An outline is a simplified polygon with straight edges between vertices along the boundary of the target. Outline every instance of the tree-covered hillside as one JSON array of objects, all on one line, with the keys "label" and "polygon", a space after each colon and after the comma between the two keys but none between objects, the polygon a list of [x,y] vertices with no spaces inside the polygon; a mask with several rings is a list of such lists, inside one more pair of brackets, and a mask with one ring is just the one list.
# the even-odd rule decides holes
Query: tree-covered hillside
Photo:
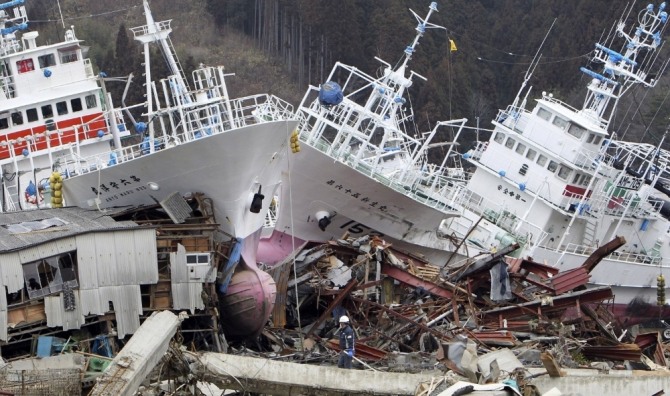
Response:
[{"label": "tree-covered hillside", "polygon": [[[542,56],[530,82],[535,98],[544,90],[579,108],[589,79],[578,68],[586,63],[596,41],[608,33],[614,22],[622,16],[626,3],[606,0],[582,0],[541,2],[534,0],[454,0],[437,2],[438,11],[430,20],[446,29],[428,29],[409,66],[428,80],[417,80],[410,92],[419,129],[426,130],[438,120],[464,117],[487,128],[498,109],[508,105],[517,93],[533,56],[539,51]],[[297,105],[308,83],[316,86],[325,80],[335,60],[351,64],[370,74],[378,73],[381,65],[373,57],[379,57],[391,63],[399,61],[405,48],[414,37],[416,22],[409,9],[422,16],[426,14],[430,1],[406,0],[192,0],[151,0],[155,20],[173,19],[173,42],[187,68],[199,63],[222,63],[237,76],[230,81],[234,95],[267,92],[279,95]],[[75,25],[78,36],[91,46],[90,57],[99,68],[115,75],[123,75],[133,70],[141,75],[139,47],[127,29],[144,23],[140,0],[118,0],[112,3],[89,0],[29,0],[27,6],[32,20],[62,34],[61,12],[66,25]],[[628,95],[613,123],[616,133],[626,139],[658,143],[668,124],[669,105],[665,99],[668,92],[668,76],[658,76],[660,82],[654,90],[639,88]],[[450,51],[450,39],[456,43],[457,51]]]}]

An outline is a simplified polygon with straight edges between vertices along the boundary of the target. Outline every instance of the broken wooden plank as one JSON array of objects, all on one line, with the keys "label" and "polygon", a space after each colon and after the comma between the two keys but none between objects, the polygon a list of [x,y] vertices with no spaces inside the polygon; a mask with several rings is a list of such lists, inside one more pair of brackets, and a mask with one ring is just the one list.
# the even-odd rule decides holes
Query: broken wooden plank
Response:
[{"label": "broken wooden plank", "polygon": [[542,363],[550,377],[554,378],[561,377],[565,376],[565,371],[561,370],[560,366],[551,353],[547,351],[540,353],[540,359]]},{"label": "broken wooden plank", "polygon": [[341,304],[343,300],[347,297],[356,286],[358,286],[358,280],[352,279],[322,314],[312,325],[307,333],[305,337],[311,336],[316,329],[329,317],[334,309]]}]

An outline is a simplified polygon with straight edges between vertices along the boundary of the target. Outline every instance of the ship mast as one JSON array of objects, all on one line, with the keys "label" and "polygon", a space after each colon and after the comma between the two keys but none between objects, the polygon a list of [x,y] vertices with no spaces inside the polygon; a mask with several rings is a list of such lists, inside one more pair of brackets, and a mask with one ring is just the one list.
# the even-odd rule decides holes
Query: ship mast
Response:
[{"label": "ship mast", "polygon": [[[152,83],[150,65],[150,50],[149,45],[152,43],[158,43],[169,68],[172,77],[171,86],[173,97],[182,103],[189,103],[193,101],[188,94],[190,90],[182,69],[177,59],[169,36],[172,31],[170,24],[171,20],[159,22],[154,21],[149,5],[148,0],[143,0],[146,21],[146,25],[130,29],[134,35],[134,39],[141,42],[144,47],[147,107],[147,114],[151,115],[154,111],[154,100],[152,93]],[[149,147],[150,153],[154,153],[154,132],[153,123],[148,122],[149,140]],[[158,98],[154,99],[158,102]]]},{"label": "ship mast", "polygon": [[[650,76],[650,72],[658,56],[658,52],[654,53],[661,44],[668,16],[664,10],[667,3],[663,2],[656,11],[651,3],[638,16],[639,25],[629,33],[624,32],[625,24],[622,18],[617,24],[614,30],[615,34],[610,36],[609,43],[602,44],[596,43],[596,48],[590,63],[601,65],[602,71],[598,72],[582,67],[581,71],[592,77],[581,113],[592,119],[604,129],[608,127],[619,99],[635,84],[641,84],[647,87],[654,87],[658,81]],[[619,51],[612,49],[613,42],[616,37],[623,37],[625,42]],[[660,67],[658,75],[662,74],[668,64],[666,60]]]}]

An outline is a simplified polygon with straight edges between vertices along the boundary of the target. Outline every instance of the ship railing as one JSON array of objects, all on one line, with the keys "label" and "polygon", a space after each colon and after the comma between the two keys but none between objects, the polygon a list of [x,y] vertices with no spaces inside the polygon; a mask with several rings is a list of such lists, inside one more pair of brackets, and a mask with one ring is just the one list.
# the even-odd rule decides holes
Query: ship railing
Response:
[{"label": "ship railing", "polygon": [[578,211],[578,215],[594,218],[598,218],[604,215],[615,216],[621,216],[627,218],[650,218],[656,216],[661,210],[663,206],[664,200],[660,199],[655,199],[647,193],[641,193],[639,191],[621,188],[604,180],[596,184],[590,197],[582,201],[582,194],[565,194],[560,206],[569,211]]},{"label": "ship railing", "polygon": [[[619,261],[630,263],[634,263],[655,265],[659,265],[663,257],[650,255],[643,252],[615,251],[608,256],[608,258]],[[555,251],[559,253],[579,255],[587,257],[594,253],[598,248],[600,246],[591,246],[569,243],[561,248],[555,248],[555,249],[544,247],[546,249]]]},{"label": "ship railing", "polygon": [[[154,140],[154,151],[158,151],[229,130],[233,127],[222,111],[215,115],[204,111],[205,116],[194,117],[207,108],[199,107],[182,113],[192,118],[184,117],[189,121],[178,124],[179,133],[168,134],[158,133]],[[234,125],[241,127],[279,120],[286,120],[295,118],[291,104],[273,95],[260,94],[245,97],[229,101],[235,120]],[[148,140],[83,158],[73,155],[66,161],[62,163],[62,167],[65,172],[65,177],[87,172],[133,160],[150,153],[150,144]],[[160,121],[155,124],[160,125]]]},{"label": "ship railing", "polygon": [[462,184],[458,184],[450,190],[449,198],[450,197],[449,205],[458,210],[468,210],[472,212],[510,234],[521,246],[526,245],[531,249],[535,246],[544,243],[548,235],[541,227],[509,211],[501,205],[478,194],[468,189],[466,185]]},{"label": "ship railing", "polygon": [[[30,133],[16,139],[8,140],[3,141],[0,145],[0,155],[11,157],[20,153],[23,149],[27,149],[31,153],[42,152],[57,147],[65,147],[81,142],[96,141],[110,137],[107,128],[102,128],[104,133],[103,137],[99,137],[98,134],[101,128],[94,128],[90,125],[100,122],[102,116],[90,120],[88,123],[83,123],[83,119],[79,118],[82,123],[67,128],[55,129],[55,122],[47,123],[47,127],[31,128]],[[125,128],[121,123],[119,128]]]},{"label": "ship railing", "polygon": [[[131,31],[134,35],[135,38],[140,36],[149,34],[149,25],[144,25],[142,26],[130,28]],[[171,20],[157,22],[150,27],[155,28],[159,31],[168,31],[172,28],[170,26],[171,24]]]},{"label": "ship railing", "polygon": [[2,99],[10,99],[15,97],[15,84],[12,76],[6,76],[4,77],[0,77],[0,89],[3,95]]},{"label": "ship railing", "polygon": [[523,128],[519,123],[523,117],[521,117],[525,114],[530,114],[530,112],[521,107],[515,106],[509,106],[503,110],[499,110],[496,117],[496,121],[505,126],[521,134],[523,130]]},{"label": "ship railing", "polygon": [[332,144],[323,138],[313,142],[311,146],[336,161],[338,161],[363,174],[408,197],[427,206],[446,212],[453,212],[447,201],[439,191],[429,192],[421,188],[417,188],[421,178],[407,179],[403,179],[399,178],[401,172],[397,170],[388,174],[379,171],[373,166],[363,161],[355,161],[355,156],[350,152],[344,152],[337,156],[332,156],[329,152]]},{"label": "ship railing", "polygon": [[2,43],[0,46],[0,56],[5,56],[20,52],[22,48],[18,40],[12,39],[2,39]]}]

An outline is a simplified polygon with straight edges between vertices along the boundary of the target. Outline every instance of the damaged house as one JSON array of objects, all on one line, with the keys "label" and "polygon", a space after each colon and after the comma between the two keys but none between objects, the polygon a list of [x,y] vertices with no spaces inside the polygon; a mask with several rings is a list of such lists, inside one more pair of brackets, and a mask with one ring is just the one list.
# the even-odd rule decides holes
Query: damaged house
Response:
[{"label": "damaged house", "polygon": [[[121,339],[136,332],[143,318],[158,309],[184,310],[197,319],[204,316],[205,337],[217,347],[217,320],[214,316],[216,268],[220,255],[215,254],[212,234],[217,225],[189,224],[175,224],[171,221],[142,221],[116,220],[103,212],[72,207],[5,213],[0,213],[0,280],[7,293],[0,293],[0,343],[3,357],[9,360],[35,354],[35,342],[40,336],[63,335],[65,331],[81,329],[90,338],[100,335]],[[190,325],[192,333],[200,333],[201,321]],[[88,342],[80,342],[76,349],[90,351]]]}]

